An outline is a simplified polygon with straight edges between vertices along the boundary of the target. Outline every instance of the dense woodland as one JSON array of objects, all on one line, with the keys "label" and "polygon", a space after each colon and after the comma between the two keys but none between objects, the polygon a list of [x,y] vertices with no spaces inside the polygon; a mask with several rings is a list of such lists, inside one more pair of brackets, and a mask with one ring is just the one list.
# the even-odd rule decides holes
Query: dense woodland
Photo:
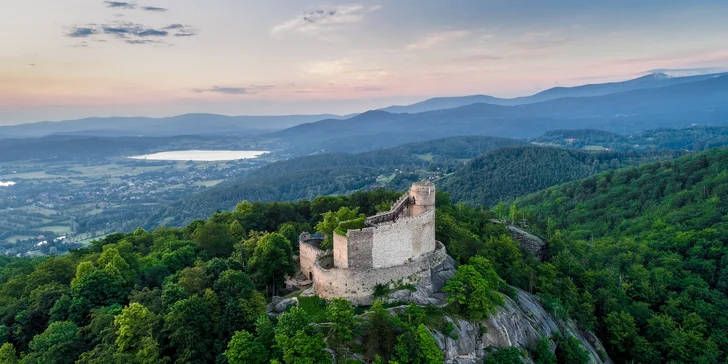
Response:
[{"label": "dense woodland", "polygon": [[592,152],[549,147],[526,146],[502,148],[482,155],[473,159],[462,168],[458,169],[455,174],[444,179],[439,185],[440,189],[450,192],[455,201],[491,207],[499,202],[511,202],[517,197],[559,184],[584,178],[605,171],[654,160],[673,157],[680,153],[667,151],[655,152],[640,152],[636,151],[620,152]]},{"label": "dense woodland", "polygon": [[[268,203],[241,202],[234,211],[214,214],[209,220],[198,220],[183,228],[159,228],[150,233],[140,229],[130,234],[115,234],[61,257],[0,259],[0,359],[4,363],[75,363],[315,363],[330,362],[332,354],[342,361],[357,353],[371,363],[441,363],[444,357],[432,338],[432,329],[450,333],[444,314],[482,320],[504,301],[498,291],[512,295],[512,289],[501,279],[536,263],[522,254],[502,224],[491,223],[492,212],[461,205],[453,205],[445,194],[438,195],[436,236],[462,265],[443,290],[451,295],[446,308],[406,306],[393,315],[381,301],[370,308],[354,308],[344,299],[329,301],[300,297],[301,305],[272,320],[264,314],[267,301],[275,294],[285,294],[283,276],[295,273],[295,242],[301,230],[313,231],[326,215],[345,210],[371,214],[397,198],[400,193],[380,190],[343,197],[319,197],[311,201]],[[543,359],[545,364],[560,361],[585,362],[585,352],[573,338],[555,338],[560,345],[555,357],[546,345],[535,346],[530,353],[507,349],[493,350],[488,363],[519,363],[521,354]]]},{"label": "dense woodland", "polygon": [[531,141],[535,143],[578,149],[594,147],[625,151],[630,150],[659,150],[692,151],[697,152],[704,151],[714,148],[728,146],[728,126],[695,126],[690,128],[680,129],[663,128],[644,131],[628,135],[622,135],[600,130],[581,129],[573,130],[559,130],[549,131]]},{"label": "dense woodland", "polygon": [[725,362],[728,338],[728,149],[718,149],[677,159],[604,173],[584,180],[548,189],[517,201],[518,206],[532,224],[545,236],[550,237],[549,260],[540,267],[539,278],[551,280],[567,288],[553,295],[554,300],[567,314],[578,316],[581,322],[593,328],[608,346],[613,360],[645,363],[680,362],[708,363]]},{"label": "dense woodland", "polygon": [[[540,169],[542,175],[557,169],[602,173],[517,199],[509,208],[501,202],[490,210],[452,202],[459,194],[438,193],[436,235],[461,266],[443,290],[450,294],[446,308],[407,306],[393,315],[381,301],[368,308],[354,308],[344,300],[324,301],[317,298],[301,298],[301,305],[272,320],[263,313],[272,295],[285,295],[284,276],[295,272],[296,238],[301,231],[321,230],[327,216],[373,214],[399,197],[399,192],[379,190],[290,202],[240,202],[233,211],[214,213],[208,220],[196,220],[182,228],[166,228],[113,235],[58,258],[0,258],[0,358],[2,363],[240,363],[244,362],[315,363],[351,359],[357,353],[370,362],[409,363],[438,363],[443,359],[432,338],[431,331],[449,332],[443,315],[454,315],[476,320],[487,318],[518,287],[538,295],[548,311],[560,318],[572,318],[597,333],[614,361],[648,363],[679,362],[714,363],[727,361],[728,332],[728,149],[717,149],[675,159],[619,169],[623,161],[608,154],[591,154],[547,148],[507,148],[493,154],[523,153],[533,161],[547,150],[557,154],[553,160],[570,161]],[[539,363],[579,363],[587,360],[576,339],[565,337],[552,337],[558,344],[555,355],[543,344],[524,352],[512,348],[492,351],[487,363],[519,363],[524,355]],[[523,225],[550,240],[546,258],[541,264],[522,252],[502,224],[491,222],[496,218]],[[394,163],[400,157],[421,168],[424,158],[375,153],[358,163]],[[293,163],[276,167],[295,175],[307,167]],[[527,170],[540,164],[526,163],[521,167]],[[349,163],[346,156],[329,157]],[[479,185],[469,186],[474,194]]]}]

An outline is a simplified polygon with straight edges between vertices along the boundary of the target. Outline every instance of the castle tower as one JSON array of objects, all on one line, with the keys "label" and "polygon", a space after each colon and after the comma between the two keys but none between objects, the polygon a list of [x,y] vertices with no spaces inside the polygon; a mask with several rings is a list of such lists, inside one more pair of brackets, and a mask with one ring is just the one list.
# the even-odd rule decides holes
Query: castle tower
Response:
[{"label": "castle tower", "polygon": [[409,195],[412,201],[412,205],[410,205],[410,216],[416,216],[435,209],[435,185],[428,181],[426,182],[419,182],[413,184],[409,191]]}]

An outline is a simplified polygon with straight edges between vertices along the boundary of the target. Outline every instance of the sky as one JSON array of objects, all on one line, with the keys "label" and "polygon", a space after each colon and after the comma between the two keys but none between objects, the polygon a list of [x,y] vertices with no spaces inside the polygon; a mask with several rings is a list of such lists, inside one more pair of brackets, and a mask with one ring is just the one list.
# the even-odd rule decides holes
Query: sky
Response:
[{"label": "sky", "polygon": [[528,95],[550,87],[605,82],[635,78],[654,70],[666,70],[676,75],[728,71],[728,0],[446,0],[317,1],[299,0],[137,0],[127,2],[95,0],[24,0],[5,3],[0,14],[0,125],[101,116],[143,116],[162,117],[194,112],[206,112],[232,115],[345,114],[420,101],[429,97],[483,94],[504,97]]}]

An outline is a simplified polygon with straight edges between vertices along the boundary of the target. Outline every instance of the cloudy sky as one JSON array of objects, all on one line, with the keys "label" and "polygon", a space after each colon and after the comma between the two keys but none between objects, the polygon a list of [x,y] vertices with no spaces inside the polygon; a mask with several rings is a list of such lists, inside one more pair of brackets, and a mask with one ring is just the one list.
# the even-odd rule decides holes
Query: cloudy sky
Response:
[{"label": "cloudy sky", "polygon": [[135,0],[131,2],[92,0],[21,0],[7,3],[0,14],[0,124],[100,116],[165,116],[191,112],[234,114],[348,113],[420,100],[426,97],[483,94],[498,96],[526,95],[552,86],[604,82],[637,77],[651,70],[665,69],[684,74],[727,69],[728,57],[728,0],[621,0],[599,1],[567,0],[390,0],[354,2],[293,0]]}]

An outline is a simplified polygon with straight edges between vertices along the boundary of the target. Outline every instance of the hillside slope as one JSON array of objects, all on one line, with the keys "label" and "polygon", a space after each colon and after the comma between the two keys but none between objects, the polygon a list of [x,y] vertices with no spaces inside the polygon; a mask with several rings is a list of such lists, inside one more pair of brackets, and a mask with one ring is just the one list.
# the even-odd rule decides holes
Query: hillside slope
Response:
[{"label": "hillside slope", "polygon": [[551,293],[555,300],[568,307],[587,307],[592,313],[598,335],[608,343],[607,348],[614,360],[646,363],[669,362],[725,362],[728,338],[728,214],[728,149],[717,149],[672,160],[638,166],[605,173],[545,190],[520,199],[516,203],[534,228],[550,238],[549,257],[543,268],[558,281],[568,281],[571,288]]},{"label": "hillside slope", "polygon": [[441,182],[441,189],[450,193],[454,201],[484,206],[491,206],[499,202],[509,202],[517,197],[559,184],[584,178],[600,172],[647,161],[652,158],[665,158],[673,156],[673,153],[654,154],[631,152],[593,152],[534,146],[500,148],[499,149],[476,157],[453,175],[446,178]]},{"label": "hillside slope", "polygon": [[[166,206],[148,219],[144,225],[148,227],[155,227],[161,224],[177,226],[220,210],[230,210],[238,201],[288,201],[315,197],[321,195],[343,194],[376,185],[405,186],[420,179],[423,170],[432,170],[432,174],[443,173],[442,169],[459,164],[458,159],[469,159],[482,153],[507,146],[524,145],[524,141],[504,138],[469,136],[447,138],[407,144],[393,148],[356,154],[334,153],[306,156],[270,164],[252,172],[243,179],[226,182]],[[392,181],[378,184],[376,179],[381,175],[393,176]]]}]

